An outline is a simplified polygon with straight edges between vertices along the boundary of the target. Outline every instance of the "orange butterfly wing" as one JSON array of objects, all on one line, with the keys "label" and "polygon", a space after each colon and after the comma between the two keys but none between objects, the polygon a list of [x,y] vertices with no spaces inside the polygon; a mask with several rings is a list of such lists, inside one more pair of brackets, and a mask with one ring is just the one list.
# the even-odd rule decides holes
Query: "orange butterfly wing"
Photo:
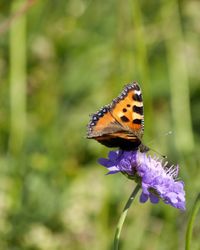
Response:
[{"label": "orange butterfly wing", "polygon": [[144,128],[144,122],[143,105],[141,89],[137,83],[126,85],[120,96],[113,100],[113,102],[111,108],[111,112],[113,117],[128,130],[132,131],[132,133],[140,137],[141,138],[143,134]]},{"label": "orange butterfly wing", "polygon": [[99,142],[106,146],[111,147],[119,147],[123,149],[134,149],[138,147],[141,143],[141,138],[143,134],[144,126],[143,104],[142,99],[142,95],[141,90],[138,84],[135,82],[125,86],[122,92],[118,97],[113,100],[111,104],[104,107],[96,113],[92,115],[91,119],[88,125],[88,131],[87,138],[95,139]]}]

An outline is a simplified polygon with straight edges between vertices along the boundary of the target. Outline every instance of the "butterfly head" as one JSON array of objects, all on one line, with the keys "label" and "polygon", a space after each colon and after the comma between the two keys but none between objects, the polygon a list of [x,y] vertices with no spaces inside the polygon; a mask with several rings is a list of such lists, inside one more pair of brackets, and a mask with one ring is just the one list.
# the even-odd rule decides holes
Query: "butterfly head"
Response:
[{"label": "butterfly head", "polygon": [[141,143],[138,148],[139,148],[140,152],[143,153],[147,152],[151,149],[150,148],[142,143]]}]

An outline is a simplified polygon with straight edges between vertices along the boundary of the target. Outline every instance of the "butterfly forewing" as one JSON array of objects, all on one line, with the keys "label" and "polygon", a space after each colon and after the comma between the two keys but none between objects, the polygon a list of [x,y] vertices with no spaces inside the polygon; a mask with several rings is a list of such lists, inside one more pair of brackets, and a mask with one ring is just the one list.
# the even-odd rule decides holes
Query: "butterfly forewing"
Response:
[{"label": "butterfly forewing", "polygon": [[140,138],[142,137],[144,128],[144,122],[143,105],[141,89],[137,83],[132,83],[134,84],[130,84],[126,85],[124,89],[120,95],[115,99],[113,101],[111,108],[111,113],[114,118],[124,127],[133,134]]}]

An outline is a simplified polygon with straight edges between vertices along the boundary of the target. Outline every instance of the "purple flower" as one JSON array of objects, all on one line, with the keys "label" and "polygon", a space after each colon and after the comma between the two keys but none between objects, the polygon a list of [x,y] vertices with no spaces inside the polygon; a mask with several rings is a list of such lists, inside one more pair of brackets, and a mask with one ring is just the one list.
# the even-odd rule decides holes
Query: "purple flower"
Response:
[{"label": "purple flower", "polygon": [[181,210],[185,210],[185,198],[184,183],[177,180],[179,168],[176,166],[167,167],[168,163],[163,161],[156,157],[153,158],[145,153],[141,153],[140,151],[128,151],[118,150],[109,152],[108,159],[102,158],[99,159],[99,163],[104,166],[109,170],[108,174],[112,174],[120,172],[124,174],[129,178],[134,180],[141,185],[142,191],[140,198],[140,202],[145,203],[149,198],[152,203],[158,203],[161,198],[165,203],[170,205]]}]

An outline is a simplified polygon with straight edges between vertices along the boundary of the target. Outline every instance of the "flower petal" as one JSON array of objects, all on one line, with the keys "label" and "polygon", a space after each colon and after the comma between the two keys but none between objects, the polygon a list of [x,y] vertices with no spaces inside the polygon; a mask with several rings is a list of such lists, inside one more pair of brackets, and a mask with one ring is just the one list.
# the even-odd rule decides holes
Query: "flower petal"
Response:
[{"label": "flower petal", "polygon": [[150,194],[150,197],[149,195],[151,203],[156,204],[159,202],[159,198],[153,194]]},{"label": "flower petal", "polygon": [[162,199],[165,203],[182,210],[186,209],[185,208],[185,198],[184,183],[181,181],[177,181],[176,179],[178,175],[179,168],[177,164],[177,166],[166,167],[168,163],[164,162],[157,157],[152,157],[146,154],[139,151],[128,151],[119,150],[115,151],[110,151],[108,159],[100,158],[98,162],[109,170],[108,174],[113,174],[119,172],[121,172],[126,175],[130,178],[135,180],[141,184],[142,189],[142,193],[140,197],[140,202],[144,203],[149,199],[154,204],[159,202],[159,199]]},{"label": "flower petal", "polygon": [[140,201],[141,203],[145,203],[148,199],[148,195],[147,195],[142,192],[140,196]]}]

